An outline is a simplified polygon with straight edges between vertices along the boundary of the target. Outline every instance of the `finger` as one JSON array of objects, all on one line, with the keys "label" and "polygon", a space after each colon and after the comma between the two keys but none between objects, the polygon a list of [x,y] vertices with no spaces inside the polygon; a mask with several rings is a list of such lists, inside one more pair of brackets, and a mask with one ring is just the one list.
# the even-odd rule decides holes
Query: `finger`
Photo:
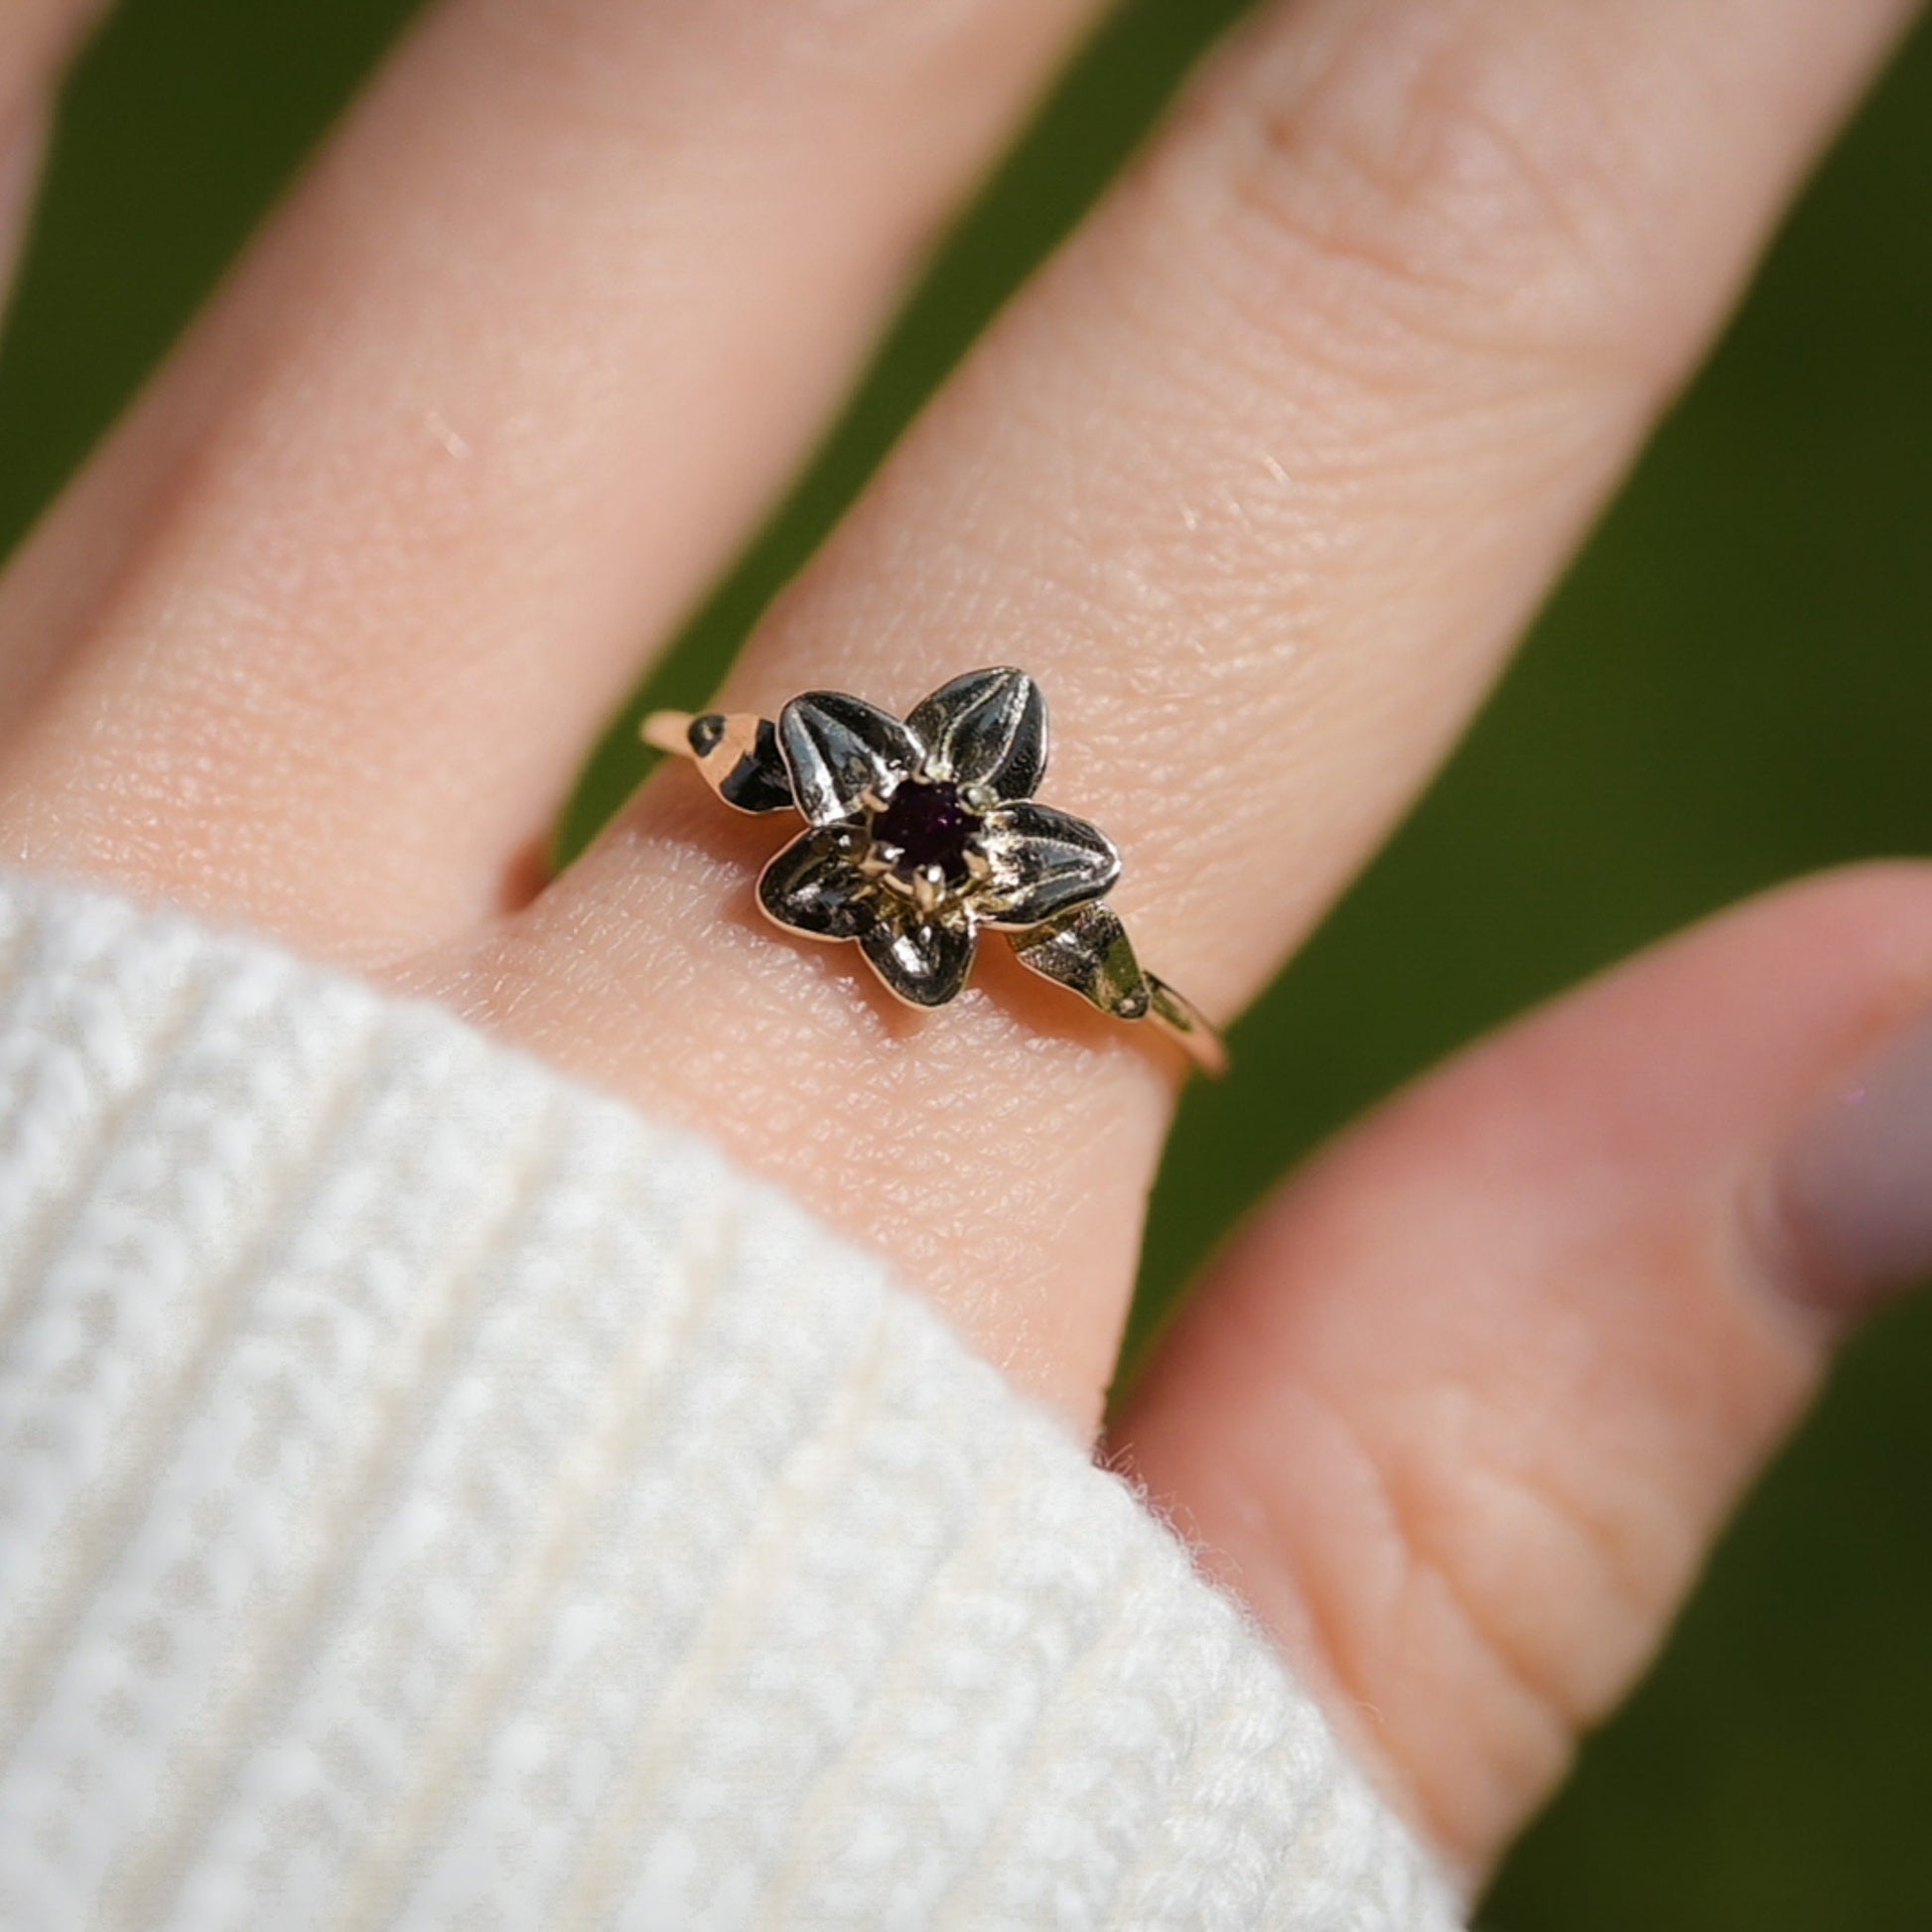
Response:
[{"label": "finger", "polygon": [[[1269,16],[1210,69],[1168,135],[941,396],[855,516],[752,643],[727,705],[768,713],[797,690],[833,687],[900,709],[952,674],[989,661],[1023,664],[1045,684],[1059,725],[1048,799],[1096,820],[1127,858],[1118,903],[1149,966],[1225,1017],[1271,973],[1420,783],[1729,294],[1779,198],[1899,18],[1890,0],[1519,5],[1503,0],[1311,0]],[[884,1011],[848,950],[800,949],[757,920],[744,878],[773,837],[712,822],[683,768],[656,780],[625,825],[469,971],[476,1010],[658,1107],[699,1120],[890,1252],[1022,1378],[1090,1417],[1107,1378],[1170,1099],[1168,1078],[989,955],[978,995],[922,1027]]]},{"label": "finger", "polygon": [[30,215],[46,138],[45,122],[31,111],[21,118],[0,120],[0,299],[10,287]]},{"label": "finger", "polygon": [[[1932,869],[1895,867],[1846,874],[1781,893],[1666,946],[1475,1049],[1379,1113],[1262,1208],[1165,1341],[1120,1423],[1119,1452],[1305,1666],[1439,1844],[1471,1875],[1484,1869],[1559,1775],[1580,1732],[1607,1711],[1648,1658],[1726,1510],[1811,1392],[1835,1315],[1932,1265],[1932,1211],[1918,1188],[1913,1220],[1882,1194],[1882,1144],[1804,1160],[1803,1245],[1781,1207],[1782,1146],[1810,1103],[1932,999]],[[1915,1075],[1919,1175],[1932,1120],[1931,1062]]]},{"label": "finger", "polygon": [[37,122],[44,113],[46,91],[81,36],[103,10],[105,0],[11,0],[0,18],[0,127],[16,131],[23,122]]},{"label": "finger", "polygon": [[0,291],[6,288],[23,238],[46,137],[50,95],[55,78],[81,34],[100,11],[100,0],[13,0],[0,14]]},{"label": "finger", "polygon": [[558,805],[590,736],[662,634],[726,559],[821,423],[939,217],[1031,95],[1092,0],[944,0],[934,7],[755,0],[450,0],[399,54],[250,264],[35,543],[0,600],[0,635],[18,660],[56,666],[7,744],[0,837],[27,864],[84,868],[263,923],[321,949],[380,955],[425,943],[497,907]]}]

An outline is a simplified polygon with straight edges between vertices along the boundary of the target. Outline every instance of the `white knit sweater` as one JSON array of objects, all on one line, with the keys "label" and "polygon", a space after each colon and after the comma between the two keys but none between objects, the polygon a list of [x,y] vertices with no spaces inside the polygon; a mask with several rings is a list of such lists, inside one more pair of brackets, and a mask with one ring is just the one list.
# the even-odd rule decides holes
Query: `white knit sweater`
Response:
[{"label": "white knit sweater", "polygon": [[1440,1932],[1455,1919],[1448,1894],[1238,1609],[1199,1581],[1176,1541],[868,1258],[688,1135],[664,1131],[457,1024],[245,941],[75,889],[0,879],[0,1925],[10,1932],[555,1928],[1267,1928],[1290,1932]]}]

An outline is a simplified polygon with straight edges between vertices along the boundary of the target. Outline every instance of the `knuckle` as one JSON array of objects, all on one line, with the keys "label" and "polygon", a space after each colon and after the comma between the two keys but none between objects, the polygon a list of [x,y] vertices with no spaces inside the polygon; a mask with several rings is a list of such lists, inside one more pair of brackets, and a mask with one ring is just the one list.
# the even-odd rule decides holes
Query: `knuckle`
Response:
[{"label": "knuckle", "polygon": [[1276,327],[1317,332],[1334,354],[1412,356],[1417,341],[1488,359],[1545,356],[1565,364],[1630,352],[1639,172],[1621,150],[1630,137],[1613,113],[1588,112],[1600,60],[1587,35],[1542,25],[1526,34],[1515,12],[1466,3],[1402,10],[1399,24],[1311,60],[1291,36],[1279,46],[1237,47],[1194,90],[1158,167],[1192,202],[1189,226],[1239,298],[1262,306]]},{"label": "knuckle", "polygon": [[[1432,1836],[1457,1859],[1478,1868],[1562,1777],[1578,1737],[1609,1708],[1647,1653],[1680,1565],[1642,1496],[1604,1497],[1601,1487],[1480,1442],[1466,1391],[1444,1390],[1434,1423],[1387,1426],[1347,1413],[1344,1400],[1306,1390],[1321,1431],[1351,1467],[1372,1549],[1349,1539],[1326,1550],[1304,1548],[1297,1584],[1336,1681],[1357,1704],[1380,1714],[1384,1739]],[[1442,1453],[1445,1428],[1454,1431],[1456,1453]],[[1379,1580],[1365,1595],[1361,1577]]]},{"label": "knuckle", "polygon": [[1596,1720],[1621,1688],[1634,1632],[1648,1629],[1656,1611],[1656,1591],[1625,1531],[1561,1485],[1548,1469],[1533,1470],[1478,1452],[1457,1459],[1449,1491],[1434,1461],[1426,1468],[1390,1467],[1385,1476],[1411,1572],[1435,1590],[1473,1644],[1565,1737],[1573,1737]]}]

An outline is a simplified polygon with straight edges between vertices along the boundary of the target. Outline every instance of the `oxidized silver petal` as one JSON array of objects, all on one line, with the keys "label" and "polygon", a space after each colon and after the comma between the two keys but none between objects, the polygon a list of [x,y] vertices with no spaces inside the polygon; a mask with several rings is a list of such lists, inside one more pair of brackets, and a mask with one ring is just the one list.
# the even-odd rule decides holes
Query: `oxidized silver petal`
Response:
[{"label": "oxidized silver petal", "polygon": [[845,693],[811,692],[787,702],[777,721],[778,742],[799,810],[815,825],[825,825],[854,814],[866,792],[886,792],[920,765],[926,748],[908,726],[885,711]]},{"label": "oxidized silver petal", "polygon": [[965,988],[978,946],[972,922],[960,914],[924,917],[908,906],[895,916],[889,912],[862,935],[860,943],[869,961],[892,994],[914,1007],[935,1008],[947,1004]]},{"label": "oxidized silver petal", "polygon": [[926,746],[938,772],[962,787],[983,787],[1006,801],[1031,798],[1044,775],[1047,759],[1047,712],[1042,692],[1030,676],[1014,668],[996,667],[968,673],[941,686],[912,710],[907,723]]},{"label": "oxidized silver petal", "polygon": [[867,846],[865,833],[849,825],[808,829],[775,854],[761,873],[757,891],[761,908],[780,924],[819,938],[841,940],[858,938],[875,923],[875,909],[869,884],[856,867]]},{"label": "oxidized silver petal", "polygon": [[1031,800],[994,808],[984,816],[981,843],[994,869],[993,881],[975,900],[975,910],[987,922],[1006,927],[1029,927],[1106,894],[1117,881],[1122,867],[1118,851],[1096,827],[1072,815]]}]

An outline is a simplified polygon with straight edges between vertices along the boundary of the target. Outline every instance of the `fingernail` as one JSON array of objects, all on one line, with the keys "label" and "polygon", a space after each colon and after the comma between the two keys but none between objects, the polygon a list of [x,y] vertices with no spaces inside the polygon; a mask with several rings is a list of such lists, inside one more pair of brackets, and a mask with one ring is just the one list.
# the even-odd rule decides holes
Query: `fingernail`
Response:
[{"label": "fingernail", "polygon": [[1801,1124],[1772,1173],[1777,1218],[1790,1259],[1785,1286],[1793,1297],[1820,1313],[1847,1320],[1868,1313],[1932,1277],[1932,1022],[1924,1023],[1848,1078]]}]

